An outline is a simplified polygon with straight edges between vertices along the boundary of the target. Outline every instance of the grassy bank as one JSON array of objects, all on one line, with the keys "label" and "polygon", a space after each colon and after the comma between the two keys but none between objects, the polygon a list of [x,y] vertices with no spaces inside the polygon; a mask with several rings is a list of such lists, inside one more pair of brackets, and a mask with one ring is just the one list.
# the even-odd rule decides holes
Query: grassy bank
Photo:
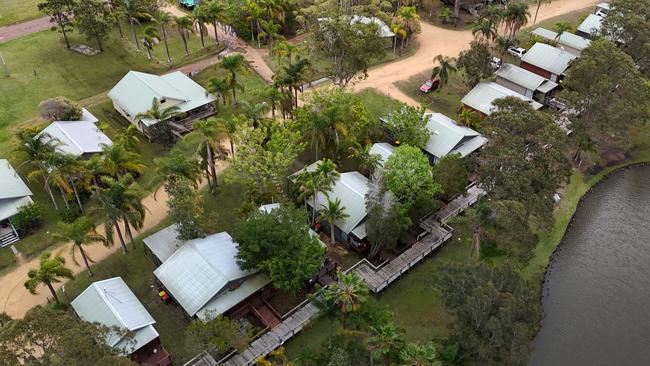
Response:
[{"label": "grassy bank", "polygon": [[0,27],[40,17],[45,15],[38,11],[37,4],[41,1],[37,0],[0,0]]}]

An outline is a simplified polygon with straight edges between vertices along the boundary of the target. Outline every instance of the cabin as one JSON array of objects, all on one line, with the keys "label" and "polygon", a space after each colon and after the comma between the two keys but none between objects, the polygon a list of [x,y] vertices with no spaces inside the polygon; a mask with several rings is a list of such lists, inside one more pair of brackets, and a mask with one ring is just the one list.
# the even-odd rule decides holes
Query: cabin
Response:
[{"label": "cabin", "polygon": [[136,363],[148,365],[165,366],[172,364],[171,357],[160,342],[159,335],[154,326],[156,322],[120,276],[94,282],[70,303],[78,317],[87,322],[96,323],[111,328],[115,327],[120,330],[110,331],[105,343],[117,349]]},{"label": "cabin", "polygon": [[149,237],[144,240],[147,251],[153,254],[161,265],[154,271],[154,275],[162,285],[162,289],[176,301],[190,318],[197,318],[204,321],[208,321],[221,314],[225,314],[248,298],[264,289],[272,281],[264,274],[242,269],[237,262],[238,245],[228,233],[224,232],[208,235],[206,237],[184,241],[179,240],[177,228],[173,225]]},{"label": "cabin", "polygon": [[57,121],[53,122],[40,132],[38,136],[43,135],[49,136],[57,145],[57,150],[62,153],[86,159],[95,154],[102,153],[104,146],[112,146],[112,140],[97,127],[98,120],[89,112],[83,109],[84,112],[81,119],[77,121]]},{"label": "cabin", "polygon": [[11,165],[7,159],[0,159],[0,247],[4,247],[13,244],[21,239],[11,222],[11,217],[15,215],[19,212],[20,208],[33,202],[31,198],[32,192]]},{"label": "cabin", "polygon": [[602,28],[602,23],[603,17],[595,14],[589,14],[581,24],[577,28],[575,34],[584,38],[591,39],[600,32],[601,26]]},{"label": "cabin", "polygon": [[429,113],[424,116],[428,118],[427,127],[430,133],[430,137],[423,150],[428,157],[431,164],[436,164],[442,157],[452,154],[458,154],[462,157],[466,157],[481,148],[487,141],[481,134],[467,127],[459,125],[452,119],[440,113]]},{"label": "cabin", "polygon": [[554,91],[559,85],[539,75],[527,70],[513,64],[505,63],[496,71],[496,83],[543,104],[549,99]]},{"label": "cabin", "polygon": [[186,75],[179,71],[159,76],[130,70],[108,93],[108,97],[112,100],[114,108],[125,118],[146,135],[150,136],[149,129],[162,121],[146,118],[135,117],[150,110],[155,99],[159,102],[161,112],[172,107],[177,107],[181,115],[166,121],[172,127],[174,132],[178,135],[192,131],[192,124],[194,120],[208,117],[216,113],[213,104],[217,98],[210,94],[201,86]]},{"label": "cabin", "polygon": [[532,31],[531,33],[550,42],[556,43],[560,47],[573,54],[579,56],[584,49],[590,46],[591,40],[575,34],[567,32],[563,32],[558,38],[558,33],[544,28],[539,27]]},{"label": "cabin", "polygon": [[[396,35],[392,32],[389,26],[381,19],[377,17],[371,17],[356,15],[351,16],[351,24],[373,24],[377,25],[380,38],[384,39],[386,48],[391,48],[394,43]],[[318,18],[318,22],[324,22],[329,20],[332,18]]]},{"label": "cabin", "polygon": [[541,76],[558,84],[564,76],[572,61],[578,57],[578,56],[561,48],[559,48],[543,43],[537,43],[527,51],[522,58],[520,63],[520,67]]},{"label": "cabin", "polygon": [[378,164],[383,167],[385,163],[388,159],[393,153],[395,148],[394,146],[388,143],[374,143],[371,148],[369,152],[372,155],[378,155],[379,159]]},{"label": "cabin", "polygon": [[469,93],[465,95],[461,101],[464,107],[472,109],[479,113],[483,117],[490,115],[495,109],[493,103],[495,100],[507,97],[515,97],[530,104],[532,108],[536,110],[540,109],[543,105],[537,102],[532,99],[494,82],[481,82],[474,87]]}]

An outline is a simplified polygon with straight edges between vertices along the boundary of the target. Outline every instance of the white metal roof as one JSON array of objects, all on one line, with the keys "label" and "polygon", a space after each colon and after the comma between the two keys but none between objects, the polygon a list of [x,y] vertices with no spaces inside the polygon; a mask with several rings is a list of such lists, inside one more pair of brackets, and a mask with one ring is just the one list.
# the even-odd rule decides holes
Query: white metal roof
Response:
[{"label": "white metal roof", "polygon": [[515,65],[508,63],[504,63],[495,74],[499,79],[499,77],[521,86],[529,90],[536,90],[546,79],[543,77],[532,72]]},{"label": "white metal roof", "polygon": [[374,143],[370,150],[370,155],[379,155],[380,157],[379,164],[383,166],[387,159],[393,154],[394,150],[394,146],[388,143]]},{"label": "white metal roof", "polygon": [[345,209],[345,213],[349,216],[344,220],[337,221],[335,225],[344,232],[348,234],[363,221],[367,214],[365,200],[365,196],[368,190],[368,179],[357,171],[342,173],[330,190],[326,194],[319,192],[316,198],[316,209],[320,210],[323,205],[327,205],[328,197],[332,200],[340,199],[342,205]]},{"label": "white metal roof", "polygon": [[494,82],[481,82],[472,89],[468,94],[464,96],[461,102],[465,105],[479,111],[484,114],[488,115],[492,113],[494,109],[493,102],[498,99],[512,96],[527,102],[536,110],[542,108],[541,104],[533,100]]},{"label": "white metal roof", "polygon": [[577,31],[579,31],[587,34],[591,34],[599,32],[601,28],[603,17],[593,14],[589,14],[581,24],[577,27]]},{"label": "white metal roof", "polygon": [[[130,352],[137,350],[159,335],[153,328],[149,328],[155,321],[120,276],[93,283],[70,303],[81,319],[90,322],[95,322],[110,327],[115,326],[135,333],[135,344]],[[107,340],[110,346],[117,346],[124,339],[116,336]],[[142,334],[137,334],[142,330]]]},{"label": "white metal roof", "polygon": [[177,239],[178,235],[178,228],[176,224],[173,224],[143,239],[143,242],[156,257],[162,262],[166,261],[174,252],[184,244],[184,241]]},{"label": "white metal roof", "polygon": [[375,17],[369,17],[356,15],[352,15],[352,24],[357,23],[368,24],[373,23],[378,25],[380,33],[380,37],[384,38],[389,37],[393,37],[395,35],[386,24],[384,21],[379,18]]},{"label": "white metal roof", "polygon": [[572,33],[566,32],[562,33],[559,38],[557,33],[553,31],[543,28],[539,27],[532,31],[531,33],[553,42],[557,41],[558,44],[564,46],[580,51],[590,46],[591,41],[590,40],[581,36]]},{"label": "white metal roof", "polygon": [[322,160],[318,160],[289,175],[290,180],[295,182],[295,180],[297,176],[304,172],[308,172],[311,173],[317,170],[319,166],[322,162]]},{"label": "white metal roof", "polygon": [[463,157],[469,154],[482,146],[487,141],[479,133],[467,127],[459,125],[452,119],[440,113],[431,113],[426,115],[429,119],[427,123],[427,128],[430,133],[430,137],[427,143],[423,149],[432,155],[438,158],[454,153],[459,153]]},{"label": "white metal roof", "polygon": [[57,149],[63,153],[75,156],[80,156],[84,154],[99,153],[103,151],[103,145],[112,146],[112,142],[109,137],[104,134],[95,124],[89,121],[57,121],[52,123],[42,131],[39,135],[46,134],[60,143]]},{"label": "white metal roof", "polygon": [[270,204],[261,205],[259,208],[259,211],[266,214],[270,213],[274,210],[281,207],[280,203],[272,203]]},{"label": "white metal roof", "polygon": [[[212,102],[216,99],[213,95],[207,93],[205,89],[186,75],[179,71],[160,76],[130,70],[108,93],[109,98],[115,102],[133,118],[139,113],[143,113],[150,109],[154,98],[160,102],[162,110],[172,106],[177,106],[183,113]],[[159,122],[152,120],[142,120],[147,126]]]},{"label": "white metal roof", "polygon": [[531,65],[533,65],[557,75],[561,75],[566,71],[570,64],[578,56],[561,48],[554,47],[550,45],[542,43],[537,43],[525,53],[521,60]]},{"label": "white metal roof", "polygon": [[0,220],[6,219],[18,213],[19,208],[32,202],[31,195],[32,197],[32,192],[11,165],[7,159],[0,159]]},{"label": "white metal roof", "polygon": [[270,279],[266,274],[260,273],[246,279],[244,282],[235,289],[226,291],[215,297],[202,307],[196,314],[201,320],[208,321],[213,319],[217,316],[226,312],[236,305],[264,287],[272,281]]},{"label": "white metal roof", "polygon": [[171,294],[190,316],[194,316],[203,306],[221,291],[230,282],[253,274],[253,272],[242,270],[238,264],[236,256],[238,251],[238,246],[227,232],[209,235],[204,238],[189,240],[155,270],[154,274]]}]

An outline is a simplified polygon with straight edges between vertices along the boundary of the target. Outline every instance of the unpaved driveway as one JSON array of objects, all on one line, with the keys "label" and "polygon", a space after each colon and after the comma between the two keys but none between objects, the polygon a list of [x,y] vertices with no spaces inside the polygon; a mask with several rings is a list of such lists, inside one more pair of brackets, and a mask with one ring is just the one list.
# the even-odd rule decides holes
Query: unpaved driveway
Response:
[{"label": "unpaved driveway", "polygon": [[50,22],[49,17],[40,18],[28,21],[7,26],[0,27],[0,42],[8,41],[19,37],[37,32],[51,28],[53,24]]}]

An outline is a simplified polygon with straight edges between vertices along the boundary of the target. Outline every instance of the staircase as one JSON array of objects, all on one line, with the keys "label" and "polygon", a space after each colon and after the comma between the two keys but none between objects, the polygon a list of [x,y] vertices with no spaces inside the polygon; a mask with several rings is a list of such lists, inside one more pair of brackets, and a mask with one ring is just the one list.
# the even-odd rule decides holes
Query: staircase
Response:
[{"label": "staircase", "polygon": [[15,230],[11,226],[11,230],[9,230],[0,234],[0,247],[4,247],[14,243],[18,241],[20,239]]}]

